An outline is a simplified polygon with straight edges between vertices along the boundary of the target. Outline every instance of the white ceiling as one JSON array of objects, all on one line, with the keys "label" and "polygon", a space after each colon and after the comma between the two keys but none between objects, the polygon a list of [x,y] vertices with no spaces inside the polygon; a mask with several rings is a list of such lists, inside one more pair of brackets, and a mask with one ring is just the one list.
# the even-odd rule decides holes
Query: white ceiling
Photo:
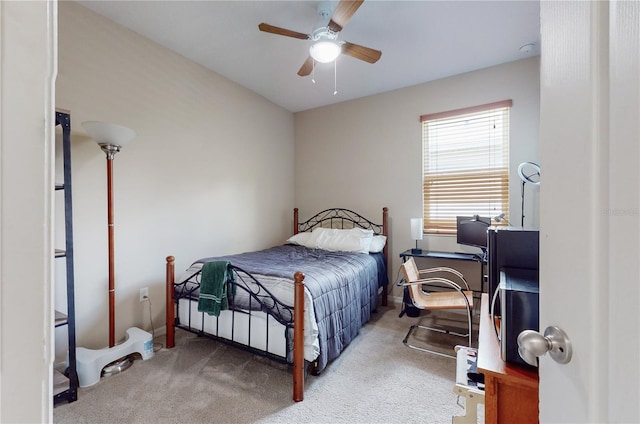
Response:
[{"label": "white ceiling", "polygon": [[[78,1],[84,6],[240,84],[291,111],[295,112],[366,96],[516,60],[540,54],[539,1],[416,1],[366,0],[341,32],[338,39],[383,51],[378,63],[371,64],[343,55],[337,61],[337,94],[334,95],[334,64],[317,64],[315,71],[315,85],[311,76],[299,77],[296,73],[308,56],[309,41],[260,32],[257,25],[262,22],[304,33],[311,33],[318,16],[316,11],[319,1],[117,1]],[[522,53],[520,47],[528,43],[534,43],[532,52]]]}]

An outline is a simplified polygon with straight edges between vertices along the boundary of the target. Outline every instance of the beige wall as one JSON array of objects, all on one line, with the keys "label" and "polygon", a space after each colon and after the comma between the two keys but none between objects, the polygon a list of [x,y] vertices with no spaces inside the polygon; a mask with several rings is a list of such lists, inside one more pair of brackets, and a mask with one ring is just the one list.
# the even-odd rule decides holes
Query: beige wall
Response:
[{"label": "beige wall", "polygon": [[[524,161],[538,162],[539,85],[539,58],[536,57],[351,101],[297,113],[295,117],[296,151],[296,173],[295,200],[303,215],[307,212],[334,206],[352,208],[379,222],[383,205],[389,207],[391,228],[390,255],[393,259],[390,274],[395,278],[399,265],[399,253],[411,247],[414,243],[410,237],[410,217],[420,217],[422,212],[421,153],[421,132],[420,115],[472,106],[512,98],[510,160],[511,175],[510,194],[511,224],[519,226],[521,213],[521,185],[516,173],[518,164]],[[451,236],[425,237],[421,244],[424,249],[453,251],[474,250],[457,245]],[[538,191],[528,185],[525,195],[525,226],[538,226]]]},{"label": "beige wall", "polygon": [[[86,120],[100,120],[128,126],[137,132],[137,137],[116,156],[114,163],[116,303],[116,342],[132,325],[150,330],[148,305],[139,303],[139,288],[149,287],[156,330],[164,323],[164,262],[167,255],[175,255],[177,269],[184,269],[196,258],[263,248],[283,241],[291,232],[294,186],[294,139],[293,114],[240,86],[72,2],[60,2],[59,7],[59,76],[57,82],[57,106],[71,110],[77,318],[78,344],[88,348],[105,348],[108,339],[106,157],[79,125]],[[64,303],[64,295],[58,291],[56,303]]]}]

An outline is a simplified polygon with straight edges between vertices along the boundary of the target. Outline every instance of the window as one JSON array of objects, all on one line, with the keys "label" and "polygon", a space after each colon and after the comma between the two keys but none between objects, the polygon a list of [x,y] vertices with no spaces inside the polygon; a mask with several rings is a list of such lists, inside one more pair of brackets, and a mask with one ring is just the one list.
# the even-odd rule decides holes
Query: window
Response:
[{"label": "window", "polygon": [[432,234],[456,234],[456,216],[469,216],[478,215],[486,217],[493,217],[504,213],[508,219],[509,213],[509,113],[513,101],[508,100],[500,102],[451,111],[421,116],[423,135],[423,200],[424,232]]}]

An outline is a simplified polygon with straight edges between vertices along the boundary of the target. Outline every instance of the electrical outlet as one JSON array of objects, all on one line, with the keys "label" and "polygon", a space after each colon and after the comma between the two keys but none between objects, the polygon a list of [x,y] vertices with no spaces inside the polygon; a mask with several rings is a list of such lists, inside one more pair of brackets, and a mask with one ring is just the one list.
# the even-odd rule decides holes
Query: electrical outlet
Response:
[{"label": "electrical outlet", "polygon": [[148,291],[148,287],[145,287],[140,289],[140,302],[143,302],[148,299],[149,295]]}]

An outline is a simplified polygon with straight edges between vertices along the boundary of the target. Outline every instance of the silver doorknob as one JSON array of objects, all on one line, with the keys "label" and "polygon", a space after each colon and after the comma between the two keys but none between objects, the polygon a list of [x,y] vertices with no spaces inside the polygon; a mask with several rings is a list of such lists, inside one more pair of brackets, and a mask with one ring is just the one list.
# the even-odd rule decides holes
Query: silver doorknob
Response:
[{"label": "silver doorknob", "polygon": [[553,360],[564,365],[571,360],[572,354],[572,348],[570,340],[564,331],[559,328],[554,326],[550,326],[545,329],[544,336],[536,331],[532,330],[524,330],[519,334],[517,339],[519,355],[525,362],[533,366],[537,366],[538,362],[537,358],[548,352]]}]

